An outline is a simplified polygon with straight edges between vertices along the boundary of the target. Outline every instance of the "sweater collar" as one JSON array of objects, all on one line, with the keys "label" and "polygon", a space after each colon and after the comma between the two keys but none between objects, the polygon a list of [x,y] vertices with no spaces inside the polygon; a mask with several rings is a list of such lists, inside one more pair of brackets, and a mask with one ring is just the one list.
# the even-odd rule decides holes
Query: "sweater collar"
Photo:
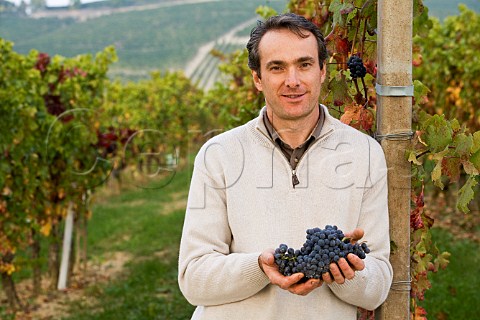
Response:
[{"label": "sweater collar", "polygon": [[[330,115],[326,106],[320,103],[320,107],[322,108],[324,116],[324,122],[321,130],[316,139],[321,139],[326,136],[330,134],[335,128],[334,124],[337,120]],[[258,116],[255,120],[255,129],[261,132],[264,137],[271,141],[272,141],[269,134],[268,130],[265,125],[263,118],[266,112],[266,105],[260,111]]]}]

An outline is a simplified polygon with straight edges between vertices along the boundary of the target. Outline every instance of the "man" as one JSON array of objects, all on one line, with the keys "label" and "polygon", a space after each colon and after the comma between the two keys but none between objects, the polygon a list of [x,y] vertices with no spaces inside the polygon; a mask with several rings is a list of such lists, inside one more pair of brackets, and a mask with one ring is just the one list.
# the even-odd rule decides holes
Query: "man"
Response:
[{"label": "man", "polygon": [[[302,17],[292,14],[273,17],[258,25],[252,32],[247,48],[249,52],[249,63],[255,85],[265,96],[266,105],[257,118],[239,127],[214,137],[203,146],[196,158],[191,184],[179,256],[179,285],[187,300],[197,307],[192,319],[356,319],[356,307],[375,309],[385,300],[392,280],[392,270],[389,261],[389,242],[386,169],[383,152],[376,141],[330,116],[326,107],[318,103],[322,83],[325,81],[327,54],[323,37],[316,26]],[[298,282],[304,275],[299,273],[286,277],[279,273],[270,248],[286,243],[291,247],[300,248],[305,239],[305,229],[335,224],[358,240],[362,235],[371,250],[364,261],[352,254],[330,265],[330,273],[325,273],[322,278]]]}]

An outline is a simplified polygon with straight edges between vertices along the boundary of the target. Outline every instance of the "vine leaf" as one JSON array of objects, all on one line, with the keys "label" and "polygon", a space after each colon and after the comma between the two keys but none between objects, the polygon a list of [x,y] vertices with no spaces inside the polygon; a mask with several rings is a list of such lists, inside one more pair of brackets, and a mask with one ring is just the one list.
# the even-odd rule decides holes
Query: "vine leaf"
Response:
[{"label": "vine leaf", "polygon": [[458,194],[457,204],[456,205],[457,209],[461,210],[462,212],[467,213],[470,211],[468,207],[469,202],[474,198],[474,192],[473,188],[478,184],[478,182],[475,177],[475,175],[470,175],[466,182],[459,191]]},{"label": "vine leaf", "polygon": [[416,306],[414,311],[414,315],[412,315],[412,319],[423,320],[427,320],[427,316],[426,318],[427,313],[425,309],[424,308],[420,306]]},{"label": "vine leaf", "polygon": [[428,8],[424,6],[421,0],[415,0],[413,3],[413,16],[414,20],[413,27],[413,35],[419,35],[425,38],[428,34],[433,25],[432,21],[429,18],[428,12]]},{"label": "vine leaf", "polygon": [[472,155],[469,160],[476,169],[480,171],[480,150],[472,154]]},{"label": "vine leaf", "polygon": [[344,108],[344,114],[341,116],[340,121],[348,125],[351,125],[353,121],[357,122],[360,118],[360,113],[362,108],[364,107],[355,103],[350,105],[349,105]]},{"label": "vine leaf", "polygon": [[375,119],[373,114],[372,111],[366,108],[362,108],[362,109],[360,112],[360,122],[361,128],[367,131],[371,130],[373,126]]},{"label": "vine leaf", "polygon": [[[412,284],[412,291],[415,293],[413,294],[419,298],[417,299],[423,300],[425,291],[431,288],[431,284],[428,278],[427,274],[427,270],[425,269],[424,271],[417,273],[415,277],[415,281]],[[427,319],[425,318],[413,318],[416,319]]]},{"label": "vine leaf", "polygon": [[459,178],[461,173],[460,166],[461,163],[459,158],[443,158],[442,163],[442,171],[449,177],[451,181],[457,181]]},{"label": "vine leaf", "polygon": [[342,26],[344,25],[343,14],[349,14],[354,9],[354,5],[351,1],[347,1],[343,3],[343,0],[333,0],[330,5],[329,7],[329,11],[333,13],[333,25],[338,25]]},{"label": "vine leaf", "polygon": [[430,148],[433,152],[437,152],[444,149],[452,142],[453,130],[450,123],[445,119],[444,115],[439,115],[437,114],[427,119],[423,125],[425,132],[422,137],[425,142]]},{"label": "vine leaf", "polygon": [[414,102],[416,106],[418,106],[427,102],[428,101],[428,97],[427,96],[430,91],[428,87],[418,80],[414,80]]},{"label": "vine leaf", "polygon": [[331,80],[329,84],[329,87],[333,94],[333,98],[334,102],[337,102],[337,104],[342,105],[346,103],[350,103],[353,101],[352,100],[348,92],[349,88],[345,79],[345,75],[341,72],[338,72]]},{"label": "vine leaf", "polygon": [[421,163],[417,158],[417,155],[415,151],[413,150],[409,150],[408,152],[407,161],[411,162],[412,164],[419,165],[419,166],[422,165],[422,161]]},{"label": "vine leaf", "polygon": [[471,149],[470,148],[471,153],[478,153],[476,152],[480,151],[480,131],[476,131],[472,136],[473,139]]},{"label": "vine leaf", "polygon": [[439,254],[435,260],[435,270],[441,269],[445,269],[448,265],[450,261],[449,260],[449,259],[451,255],[449,252],[441,252],[443,253]]},{"label": "vine leaf", "polygon": [[455,147],[455,151],[458,155],[459,156],[463,158],[469,155],[472,147],[473,145],[473,136],[469,135],[468,136],[464,133],[460,133],[456,135],[454,139],[453,144]]},{"label": "vine leaf", "polygon": [[446,148],[446,149],[440,152],[433,155],[433,160],[434,160],[436,164],[432,172],[431,177],[435,185],[443,190],[444,186],[442,180],[441,182],[442,170],[442,164],[444,156],[449,152],[448,148]]},{"label": "vine leaf", "polygon": [[422,218],[422,213],[424,209],[424,188],[422,183],[422,189],[419,195],[415,195],[412,191],[412,200],[415,205],[415,208],[411,211],[410,218],[410,226],[413,230],[417,230],[424,227],[424,224]]},{"label": "vine leaf", "polygon": [[470,175],[478,175],[479,173],[479,172],[473,163],[469,161],[464,160],[461,162],[466,173]]}]

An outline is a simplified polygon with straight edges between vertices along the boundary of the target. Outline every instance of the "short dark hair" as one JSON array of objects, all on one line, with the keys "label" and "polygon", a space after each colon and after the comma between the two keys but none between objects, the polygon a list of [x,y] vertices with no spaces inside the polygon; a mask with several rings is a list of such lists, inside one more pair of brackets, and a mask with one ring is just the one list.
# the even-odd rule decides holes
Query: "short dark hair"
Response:
[{"label": "short dark hair", "polygon": [[268,31],[275,30],[287,29],[300,37],[305,38],[309,36],[308,32],[311,32],[316,38],[318,46],[318,57],[321,69],[325,61],[328,57],[328,55],[323,35],[316,25],[302,16],[291,13],[287,13],[268,18],[265,22],[258,21],[257,26],[253,28],[250,34],[250,38],[246,46],[248,53],[248,64],[249,68],[257,73],[260,78],[260,61],[259,44],[262,38]]}]

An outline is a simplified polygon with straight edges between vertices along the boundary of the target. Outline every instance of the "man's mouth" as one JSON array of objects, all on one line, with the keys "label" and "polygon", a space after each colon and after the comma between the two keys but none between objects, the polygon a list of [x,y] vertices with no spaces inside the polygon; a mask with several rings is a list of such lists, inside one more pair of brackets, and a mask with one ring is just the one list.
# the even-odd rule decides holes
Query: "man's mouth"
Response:
[{"label": "man's mouth", "polygon": [[285,94],[282,96],[292,99],[298,98],[303,96],[305,94],[293,94],[287,95],[289,94]]}]

